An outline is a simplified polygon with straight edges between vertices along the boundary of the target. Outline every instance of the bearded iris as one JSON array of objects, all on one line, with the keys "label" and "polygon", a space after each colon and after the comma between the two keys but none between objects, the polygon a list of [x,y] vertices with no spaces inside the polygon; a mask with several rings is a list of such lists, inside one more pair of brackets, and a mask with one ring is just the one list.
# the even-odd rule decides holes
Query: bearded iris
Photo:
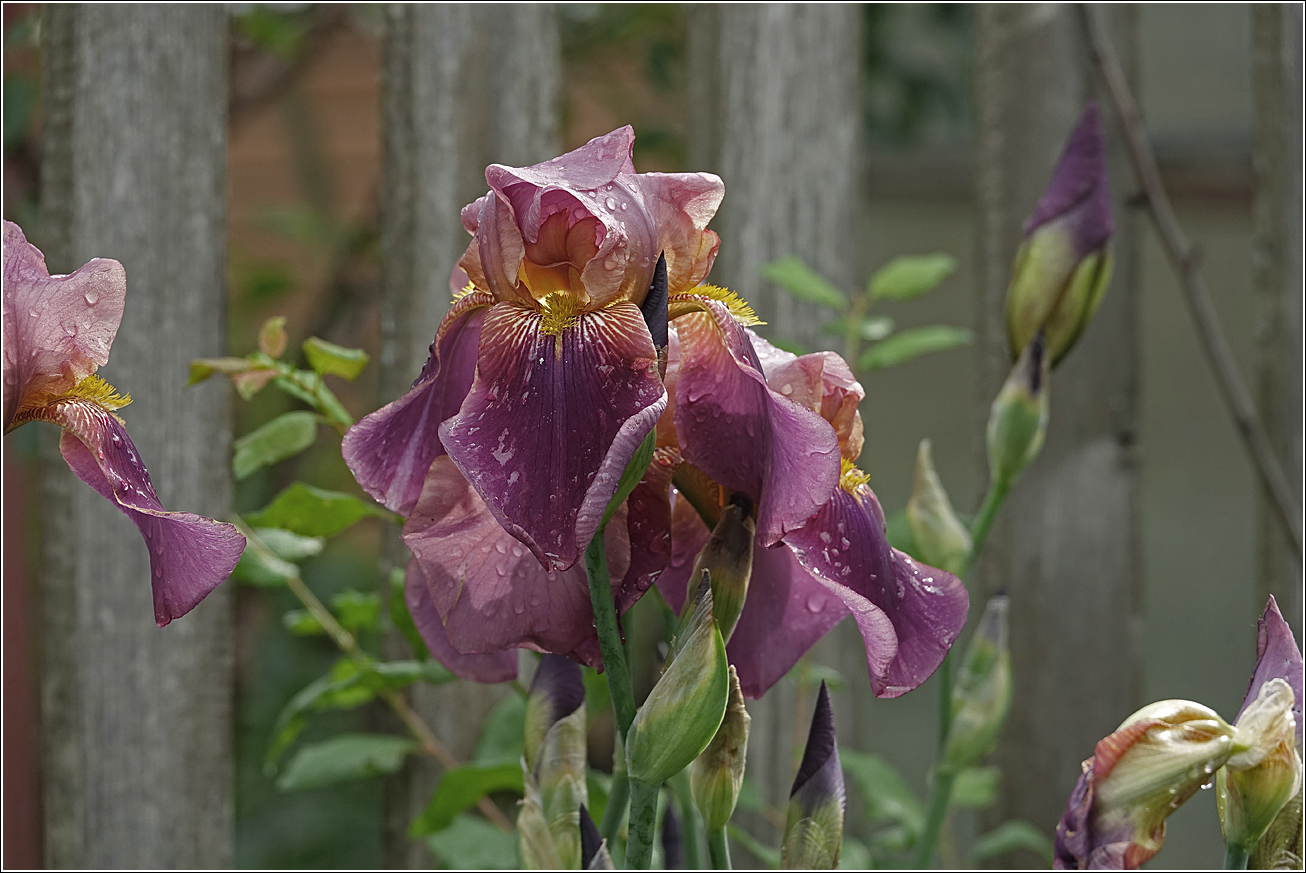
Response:
[{"label": "bearded iris", "polygon": [[70,275],[49,276],[42,253],[28,242],[18,225],[5,221],[3,244],[3,397],[5,433],[30,421],[47,421],[63,427],[59,450],[75,474],[126,514],[140,530],[149,548],[155,618],[160,628],[188,612],[233,571],[246,542],[233,526],[189,513],[164,511],[136,448],[116,411],[131,402],[94,373],[106,362],[123,313],[127,281],[121,263],[97,258]]}]

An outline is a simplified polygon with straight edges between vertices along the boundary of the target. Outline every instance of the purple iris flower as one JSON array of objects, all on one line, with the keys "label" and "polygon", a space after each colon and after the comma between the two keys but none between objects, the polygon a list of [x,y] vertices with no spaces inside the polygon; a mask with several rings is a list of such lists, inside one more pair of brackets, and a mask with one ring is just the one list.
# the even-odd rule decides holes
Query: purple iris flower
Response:
[{"label": "purple iris flower", "polygon": [[884,513],[855,461],[862,447],[862,423],[856,406],[865,394],[844,361],[832,352],[797,357],[776,348],[730,319],[697,317],[675,321],[677,341],[672,344],[667,381],[673,385],[675,437],[688,470],[677,473],[677,483],[684,485],[673,509],[671,565],[658,579],[659,590],[674,609],[682,604],[693,560],[710,534],[699,513],[713,501],[693,492],[699,484],[747,494],[759,508],[750,592],[726,650],[747,697],[760,697],[840,620],[851,612],[863,637],[873,693],[894,698],[918,686],[937,668],[966,621],[969,596],[960,581],[949,573],[924,565],[888,545]]},{"label": "purple iris flower", "polygon": [[246,542],[233,526],[189,513],[164,511],[146,469],[121,419],[114,412],[131,402],[94,373],[106,363],[124,310],[126,279],[122,264],[108,259],[94,259],[70,275],[50,276],[42,253],[28,242],[16,223],[3,222],[3,400],[5,433],[30,421],[47,421],[63,427],[59,450],[76,475],[124,512],[141,532],[149,548],[155,618],[160,628],[191,610],[235,569]]}]

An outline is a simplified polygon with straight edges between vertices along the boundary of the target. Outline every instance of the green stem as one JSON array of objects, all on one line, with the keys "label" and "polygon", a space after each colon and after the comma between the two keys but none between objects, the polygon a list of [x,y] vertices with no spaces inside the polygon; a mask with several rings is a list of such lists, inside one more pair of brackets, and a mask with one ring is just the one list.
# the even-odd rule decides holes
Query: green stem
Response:
[{"label": "green stem", "polygon": [[646,869],[650,868],[654,834],[656,827],[657,800],[660,786],[651,784],[632,778],[630,782],[630,815],[625,860],[627,869]]},{"label": "green stem", "polygon": [[683,855],[682,869],[695,870],[702,868],[701,852],[699,838],[699,821],[690,785],[688,769],[684,769],[669,781],[681,819],[681,839]]},{"label": "green stem", "polygon": [[1243,870],[1247,869],[1249,860],[1249,853],[1244,847],[1234,844],[1228,844],[1226,847],[1224,869],[1229,870]]},{"label": "green stem", "polygon": [[631,680],[617,619],[606,556],[606,547],[603,533],[599,530],[590,543],[585,554],[586,569],[595,623],[620,737],[624,743],[627,733],[636,711]]},{"label": "green stem", "polygon": [[607,842],[610,848],[616,846],[618,836],[625,813],[630,793],[630,785],[625,764],[624,748],[618,737],[614,743],[613,771],[608,800],[600,826],[600,833]]},{"label": "green stem", "polygon": [[917,842],[913,867],[917,869],[929,869],[940,831],[947,814],[956,775],[951,773],[946,774],[936,773],[931,787],[928,813],[924,828]]},{"label": "green stem", "polygon": [[949,649],[939,667],[938,674],[940,682],[938,707],[939,711],[937,747],[936,756],[941,758],[944,749],[952,718],[952,704],[953,666],[951,649]]},{"label": "green stem", "polygon": [[706,832],[709,856],[713,870],[732,870],[726,830],[723,826],[719,829],[708,828]]},{"label": "green stem", "polygon": [[978,511],[971,525],[972,544],[962,576],[968,576],[972,565],[984,546],[995,518],[1009,491],[1011,485],[1010,481],[993,481],[990,486]]}]

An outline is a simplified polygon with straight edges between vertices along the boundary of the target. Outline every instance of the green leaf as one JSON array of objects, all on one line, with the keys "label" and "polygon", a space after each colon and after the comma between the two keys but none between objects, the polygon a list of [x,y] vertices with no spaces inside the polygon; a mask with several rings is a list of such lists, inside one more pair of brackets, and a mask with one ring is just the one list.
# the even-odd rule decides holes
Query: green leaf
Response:
[{"label": "green leaf", "polygon": [[955,259],[943,252],[920,256],[905,256],[894,259],[875,273],[868,282],[868,292],[873,299],[885,299],[906,300],[920,296],[932,290],[957,268]]},{"label": "green leaf", "polygon": [[947,350],[970,344],[974,335],[968,330],[942,325],[933,325],[899,332],[877,343],[865,352],[857,362],[860,370],[873,370],[901,364],[927,353]]},{"label": "green leaf", "polygon": [[317,435],[318,418],[307,411],[297,411],[280,415],[248,434],[234,441],[233,471],[237,479],[243,480],[262,467],[279,462],[300,452],[312,445]]},{"label": "green leaf", "polygon": [[437,786],[426,808],[409,826],[409,836],[417,838],[435,833],[449,826],[457,814],[474,805],[485,795],[497,791],[510,790],[523,793],[522,762],[518,759],[469,763],[445,772]]},{"label": "green leaf", "polygon": [[458,815],[447,828],[426,838],[427,848],[449,869],[518,869],[520,865],[516,833],[505,832],[481,818],[468,815]]},{"label": "green leaf", "polygon": [[277,527],[255,527],[254,532],[278,557],[290,562],[298,562],[321,553],[326,541],[322,537],[304,536]]},{"label": "green leaf", "polygon": [[1036,827],[1027,821],[1019,820],[1008,820],[993,830],[977,838],[970,849],[969,860],[976,864],[1022,849],[1026,849],[1039,855],[1048,866],[1053,864],[1054,849],[1052,841]]},{"label": "green leaf", "polygon": [[796,255],[791,255],[761,267],[761,274],[764,279],[778,284],[792,296],[801,301],[812,303],[843,312],[849,307],[847,297]]},{"label": "green leaf", "polygon": [[1001,771],[995,766],[965,768],[958,773],[953,788],[952,801],[953,805],[968,808],[983,809],[990,806],[996,801],[1001,779]]},{"label": "green leaf", "polygon": [[316,337],[311,337],[302,344],[309,365],[320,375],[337,375],[351,381],[357,378],[369,361],[369,356],[361,349],[343,347]]},{"label": "green leaf", "polygon": [[850,836],[844,835],[842,843],[838,869],[861,870],[868,870],[872,868],[872,856],[866,844]]},{"label": "green leaf", "polygon": [[287,335],[285,330],[286,318],[282,316],[273,316],[265,321],[261,327],[258,336],[258,342],[259,350],[270,358],[275,359],[280,358],[284,351],[287,343]]},{"label": "green leaf", "polygon": [[232,375],[246,372],[256,367],[248,359],[236,357],[212,358],[193,359],[190,363],[190,370],[187,387],[204,381],[216,372],[226,375]]},{"label": "green leaf", "polygon": [[[885,316],[864,316],[859,319],[858,326],[858,333],[863,340],[876,341],[883,339],[893,332],[895,325],[894,319]],[[822,329],[824,333],[840,337],[847,337],[848,323],[844,318],[838,318],[824,324]]]},{"label": "green leaf", "polygon": [[655,446],[656,430],[649,433],[634,454],[621,475],[616,492],[607,507],[595,535],[601,535],[612,516],[640,482],[648,468],[653,456]]},{"label": "green leaf", "polygon": [[857,786],[865,802],[865,817],[869,823],[893,822],[902,826],[913,837],[921,832],[926,814],[923,804],[894,767],[880,755],[848,749],[840,751],[840,760],[843,768]]},{"label": "green leaf", "polygon": [[431,657],[427,646],[416,626],[407,605],[404,592],[406,571],[402,568],[393,568],[389,575],[390,591],[389,606],[391,622],[409,644],[418,659],[425,660]]},{"label": "green leaf", "polygon": [[483,724],[473,757],[474,762],[501,762],[507,760],[517,761],[523,753],[523,740],[525,727],[526,697],[513,692],[494,707]]},{"label": "green leaf", "polygon": [[419,746],[415,741],[403,737],[373,734],[343,734],[322,742],[306,746],[299,750],[277,782],[277,787],[283,791],[303,790],[321,787],[339,782],[392,774],[400,768],[406,755],[417,750]]},{"label": "green leaf", "polygon": [[325,628],[311,612],[305,609],[297,609],[286,612],[282,619],[283,626],[291,633],[297,636],[309,636],[326,634]]},{"label": "green leaf", "polygon": [[248,523],[256,526],[281,528],[306,536],[330,537],[346,529],[364,517],[390,517],[389,513],[377,505],[342,492],[325,490],[300,482],[295,482],[278,494],[268,506],[246,517]]},{"label": "green leaf", "polygon": [[254,531],[273,554],[265,554],[260,550],[247,546],[232,576],[239,582],[258,587],[283,587],[288,579],[298,576],[300,571],[297,562],[321,552],[325,541],[319,538],[304,537],[278,528],[255,528]]},{"label": "green leaf", "polygon": [[379,630],[380,618],[380,600],[377,594],[348,590],[332,595],[330,602],[331,609],[343,627],[353,633],[365,630]]},{"label": "green leaf", "polygon": [[765,844],[751,835],[736,824],[732,822],[727,825],[727,831],[729,838],[737,842],[761,861],[767,869],[779,869],[781,861],[781,854],[779,850]]}]

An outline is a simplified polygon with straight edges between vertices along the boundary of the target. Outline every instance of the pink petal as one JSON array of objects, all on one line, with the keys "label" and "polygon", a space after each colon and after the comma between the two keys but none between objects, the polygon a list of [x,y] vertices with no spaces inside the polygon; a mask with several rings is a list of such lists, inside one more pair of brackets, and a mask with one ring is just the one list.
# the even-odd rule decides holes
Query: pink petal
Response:
[{"label": "pink petal", "polygon": [[7,431],[19,410],[63,394],[106,362],[122,316],[126,289],[125,271],[118,261],[96,258],[70,275],[50,277],[42,253],[28,242],[19,226],[5,220],[3,242],[3,386],[4,426]]},{"label": "pink petal", "polygon": [[1272,595],[1258,623],[1257,646],[1257,660],[1247,694],[1238,713],[1239,719],[1247,707],[1256,700],[1264,683],[1279,677],[1289,683],[1295,696],[1293,712],[1296,723],[1296,743],[1299,749],[1303,746],[1303,730],[1306,725],[1303,714],[1304,695],[1303,690],[1303,657],[1290,629],[1280,612]]},{"label": "pink petal", "polygon": [[457,412],[473,382],[479,338],[486,307],[494,300],[484,293],[471,293],[457,300],[441,324],[427,362],[412,389],[402,397],[359,421],[344,435],[341,454],[362,488],[387,508],[406,515],[416,501],[433,458],[445,452],[439,437],[438,425]]},{"label": "pink petal", "polygon": [[758,502],[758,540],[769,547],[803,524],[828,501],[840,478],[839,440],[833,428],[816,413],[768,388],[748,335],[721,303],[706,301],[711,313],[695,312],[675,319],[681,349],[674,422],[684,458],[730,491],[744,492]]},{"label": "pink petal", "polygon": [[515,649],[479,654],[460,654],[449,644],[444,625],[429,596],[426,580],[419,563],[415,560],[409,562],[405,583],[405,599],[416,626],[433,657],[460,678],[483,683],[510,682],[518,677],[518,657]]},{"label": "pink petal", "polygon": [[863,443],[863,424],[857,408],[866,393],[842,357],[832,352],[819,352],[797,357],[781,350],[749,331],[750,338],[757,352],[769,386],[791,400],[817,413],[834,427],[838,438],[842,457],[853,461],[859,456]]},{"label": "pink petal", "polygon": [[149,548],[156,623],[161,627],[190,611],[232,572],[244,549],[245,540],[235,527],[190,513],[165,511],[157,497],[148,474],[129,435],[117,418],[91,401],[67,401],[48,408],[43,417],[64,427],[59,450],[75,474],[107,499],[115,502],[140,530]]},{"label": "pink petal", "polygon": [[446,450],[501,524],[552,569],[571,568],[593,535],[625,467],[664,409],[668,397],[658,377],[656,354],[637,306],[621,303],[599,312],[581,314],[557,336],[541,332],[541,316],[520,307],[499,303],[485,318],[476,379],[459,413],[441,425],[440,437]]},{"label": "pink petal", "polygon": [[709,272],[717,254],[720,240],[717,233],[705,230],[724,197],[724,185],[718,176],[705,173],[649,173],[638,176],[657,234],[656,250],[667,257],[669,292],[673,294],[687,290],[703,282]]}]

